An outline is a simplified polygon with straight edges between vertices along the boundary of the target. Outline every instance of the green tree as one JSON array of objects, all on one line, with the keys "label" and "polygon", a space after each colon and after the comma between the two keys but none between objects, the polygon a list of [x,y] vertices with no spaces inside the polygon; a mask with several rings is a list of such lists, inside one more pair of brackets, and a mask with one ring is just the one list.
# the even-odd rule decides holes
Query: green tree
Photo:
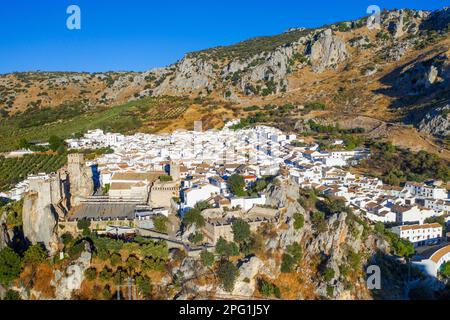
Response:
[{"label": "green tree", "polygon": [[234,241],[238,243],[242,243],[248,241],[250,238],[251,234],[250,229],[250,225],[245,221],[241,219],[236,219],[238,220],[235,220],[232,226],[232,229],[234,237]]},{"label": "green tree", "polygon": [[261,279],[258,283],[258,289],[262,296],[267,297],[272,297],[274,296],[279,299],[280,297],[281,299],[281,292],[279,288],[275,285],[263,279]]},{"label": "green tree", "polygon": [[183,217],[183,224],[187,226],[193,225],[195,224],[197,228],[198,227],[200,228],[204,226],[205,224],[205,220],[200,210],[193,208],[188,211]]},{"label": "green tree", "polygon": [[296,242],[288,246],[287,247],[287,253],[291,255],[293,258],[295,263],[300,263],[302,256],[302,250],[301,245],[297,242]]},{"label": "green tree", "polygon": [[202,264],[206,267],[211,267],[214,263],[215,257],[214,259],[214,254],[205,250],[201,252],[200,256]]},{"label": "green tree", "polygon": [[323,278],[326,282],[330,281],[334,278],[335,274],[335,271],[331,268],[325,268],[322,273]]},{"label": "green tree", "polygon": [[35,266],[40,264],[46,261],[47,257],[47,253],[43,246],[39,244],[31,246],[25,251],[23,261],[26,265],[27,264]]},{"label": "green tree", "polygon": [[295,230],[299,230],[303,228],[305,220],[304,221],[304,216],[300,213],[296,212],[298,213],[295,213],[293,217],[294,217],[294,228]]},{"label": "green tree", "polygon": [[246,195],[246,192],[244,191],[245,185],[245,181],[243,177],[237,174],[234,174],[228,178],[227,183],[227,184],[230,189],[232,193],[238,197],[242,197]]},{"label": "green tree", "polygon": [[203,234],[199,232],[194,233],[189,236],[189,241],[194,244],[198,244],[202,242],[204,238]]},{"label": "green tree", "polygon": [[11,248],[7,247],[0,251],[0,284],[7,286],[15,279],[20,275],[22,268],[22,262],[20,256],[14,252]]},{"label": "green tree", "polygon": [[5,294],[4,300],[9,301],[13,301],[22,300],[18,291],[12,290],[7,290]]},{"label": "green tree", "polygon": [[168,217],[167,217],[163,215],[158,215],[153,218],[153,220],[154,226],[156,231],[163,233],[167,233],[169,220]]},{"label": "green tree", "polygon": [[133,256],[129,256],[126,262],[127,268],[133,272],[134,271],[138,268],[140,264],[140,260],[137,257]]},{"label": "green tree", "polygon": [[293,257],[289,254],[284,254],[282,255],[281,272],[284,273],[289,273],[293,271],[293,266],[295,265],[295,261]]},{"label": "green tree", "polygon": [[225,261],[222,261],[219,267],[217,274],[220,282],[222,286],[225,290],[229,292],[233,291],[235,283],[236,280],[239,275],[239,271],[238,269],[232,262],[224,260]]},{"label": "green tree", "polygon": [[77,223],[77,228],[80,230],[85,231],[83,230],[88,230],[91,224],[90,220],[84,219],[80,220],[78,220]]},{"label": "green tree", "polygon": [[102,296],[104,300],[110,300],[112,299],[112,295],[111,290],[109,285],[107,285],[103,288],[102,292]]},{"label": "green tree", "polygon": [[227,257],[238,256],[239,254],[239,249],[237,245],[233,242],[228,242],[224,239],[222,237],[217,241],[216,246],[216,253],[220,255],[220,256]]},{"label": "green tree", "polygon": [[62,145],[63,147],[64,140],[59,137],[54,135],[50,137],[48,143],[49,141],[49,146],[52,151],[57,151]]},{"label": "green tree", "polygon": [[65,233],[61,236],[61,240],[65,247],[66,246],[67,246],[74,240],[72,235],[70,234],[72,233],[67,232]]},{"label": "green tree", "polygon": [[450,278],[450,262],[448,262],[444,263],[441,267],[441,269],[440,273],[443,277],[448,278]]},{"label": "green tree", "polygon": [[146,299],[150,299],[151,297],[152,292],[153,288],[152,284],[151,279],[145,276],[139,275],[141,276],[136,277],[136,283],[138,287],[140,292]]}]

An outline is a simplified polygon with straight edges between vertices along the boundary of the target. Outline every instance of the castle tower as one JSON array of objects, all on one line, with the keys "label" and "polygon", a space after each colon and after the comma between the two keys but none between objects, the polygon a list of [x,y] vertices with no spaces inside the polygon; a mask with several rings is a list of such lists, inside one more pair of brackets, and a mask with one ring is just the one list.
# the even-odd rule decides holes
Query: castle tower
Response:
[{"label": "castle tower", "polygon": [[170,164],[170,176],[172,177],[173,181],[179,181],[181,180],[180,171],[180,164],[177,162],[172,161]]},{"label": "castle tower", "polygon": [[94,193],[94,186],[92,168],[86,167],[84,158],[84,154],[68,154],[68,164],[67,168],[70,184],[71,206],[75,206],[79,205],[82,200],[90,196]]},{"label": "castle tower", "polygon": [[84,155],[82,154],[69,154],[68,157],[68,171],[70,172],[74,172],[79,171],[81,167],[85,165]]}]

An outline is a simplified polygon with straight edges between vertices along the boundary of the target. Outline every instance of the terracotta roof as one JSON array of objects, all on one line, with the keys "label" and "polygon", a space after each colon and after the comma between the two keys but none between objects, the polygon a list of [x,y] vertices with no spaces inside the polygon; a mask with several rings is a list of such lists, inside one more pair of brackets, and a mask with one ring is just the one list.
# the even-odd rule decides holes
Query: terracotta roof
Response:
[{"label": "terracotta roof", "polygon": [[432,255],[430,259],[437,264],[442,257],[449,253],[450,253],[450,245],[447,246],[442,248],[437,251]]},{"label": "terracotta roof", "polygon": [[160,171],[162,172],[150,172],[146,173],[130,172],[119,172],[114,174],[112,178],[112,181],[116,180],[135,181],[141,181],[145,180],[154,181],[158,179],[160,175],[165,174],[165,172]]},{"label": "terracotta roof", "polygon": [[400,230],[404,231],[409,230],[428,229],[431,228],[442,228],[442,226],[440,224],[436,223],[431,223],[433,224],[415,225],[408,225],[402,226],[401,225]]}]

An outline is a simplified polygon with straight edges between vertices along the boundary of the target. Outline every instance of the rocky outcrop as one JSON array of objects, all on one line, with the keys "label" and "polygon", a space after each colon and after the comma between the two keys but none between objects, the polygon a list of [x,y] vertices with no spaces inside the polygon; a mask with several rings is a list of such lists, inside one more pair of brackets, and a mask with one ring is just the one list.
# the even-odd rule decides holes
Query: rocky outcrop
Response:
[{"label": "rocky outcrop", "polygon": [[85,272],[90,266],[92,255],[90,244],[86,240],[84,243],[84,250],[81,254],[79,258],[70,264],[64,272],[59,270],[54,270],[54,279],[51,283],[52,286],[55,287],[55,298],[58,300],[70,300],[72,296],[75,291],[80,289],[85,277]]},{"label": "rocky outcrop", "polygon": [[309,49],[310,61],[314,71],[317,72],[322,72],[328,69],[336,69],[339,65],[341,63],[348,59],[349,55],[347,51],[345,42],[339,37],[335,35],[333,35],[333,31],[331,29],[327,29],[318,35],[315,41],[311,44]]},{"label": "rocky outcrop", "polygon": [[57,173],[34,179],[30,181],[30,192],[24,197],[23,214],[23,229],[24,235],[32,244],[43,243],[51,255],[55,254],[58,248],[57,224],[59,220],[64,218],[71,206],[76,206],[84,199],[92,195],[94,191],[92,175],[91,169],[85,165],[83,155],[71,154],[69,156],[67,171],[61,170]]},{"label": "rocky outcrop", "polygon": [[439,107],[432,110],[427,113],[422,120],[418,125],[419,130],[439,137],[447,137],[450,133],[450,104],[446,104],[445,106]]},{"label": "rocky outcrop", "polygon": [[427,94],[447,84],[450,79],[450,60],[447,54],[440,54],[424,61],[420,61],[408,67],[403,70],[395,85],[395,89],[400,91],[409,95],[416,95]]},{"label": "rocky outcrop", "polygon": [[256,257],[251,257],[249,260],[242,263],[239,269],[239,276],[235,284],[232,294],[236,296],[241,296],[252,297],[256,289],[256,277],[260,270],[264,264],[262,260]]},{"label": "rocky outcrop", "polygon": [[38,193],[30,193],[25,196],[24,201],[22,214],[23,224],[23,234],[32,244],[43,243],[50,254],[55,254],[58,248],[57,225],[58,219],[51,203],[46,203]]},{"label": "rocky outcrop", "polygon": [[206,61],[200,58],[191,57],[188,55],[175,65],[175,70],[170,78],[165,73],[162,83],[153,91],[155,95],[176,94],[188,94],[204,90],[212,90],[216,76],[213,65]]},{"label": "rocky outcrop", "polygon": [[1,214],[1,211],[0,213],[0,250],[6,247],[10,244],[10,240],[8,230],[6,223],[6,218],[7,218],[6,214]]}]

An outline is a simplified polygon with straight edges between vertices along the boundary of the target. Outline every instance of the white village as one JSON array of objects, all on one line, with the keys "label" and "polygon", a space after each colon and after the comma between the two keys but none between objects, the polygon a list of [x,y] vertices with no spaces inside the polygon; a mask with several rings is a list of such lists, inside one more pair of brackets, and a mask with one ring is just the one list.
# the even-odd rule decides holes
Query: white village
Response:
[{"label": "white village", "polygon": [[[139,133],[131,136],[94,130],[87,133],[80,139],[67,139],[66,144],[72,150],[109,148],[113,151],[86,162],[81,154],[69,154],[68,177],[79,176],[76,183],[94,180],[91,188],[77,186],[77,197],[72,196],[69,207],[63,208],[60,217],[68,227],[76,221],[86,219],[92,222],[91,227],[97,231],[122,235],[138,233],[173,241],[174,245],[187,246],[189,232],[180,233],[178,219],[191,210],[200,207],[207,222],[201,232],[207,237],[202,248],[213,248],[219,239],[232,240],[232,225],[235,218],[243,219],[249,223],[254,232],[265,222],[277,220],[282,209],[268,204],[262,189],[255,188],[259,182],[268,178],[286,180],[300,188],[316,190],[319,194],[340,199],[360,216],[374,223],[383,223],[399,236],[413,243],[415,248],[424,253],[414,263],[431,277],[436,277],[440,266],[450,260],[450,245],[445,245],[447,240],[441,224],[435,223],[426,223],[426,219],[443,216],[447,223],[450,219],[450,201],[447,190],[439,180],[425,183],[408,182],[402,187],[386,185],[380,179],[349,173],[348,167],[371,155],[368,149],[333,151],[320,150],[316,144],[299,147],[293,142],[298,142],[296,134],[286,134],[275,128],[264,126],[235,130],[229,129],[238,122],[229,122],[221,131],[201,131],[201,123],[196,123],[195,131],[177,131],[170,134],[147,134]],[[45,194],[46,201],[40,205],[60,203],[65,183],[68,179],[63,172],[51,174],[41,174],[30,176],[10,191],[0,196],[19,201],[29,190]],[[233,193],[228,182],[231,176],[240,176],[245,183],[245,195]],[[165,236],[155,230],[154,217],[166,216],[172,224]]]}]

